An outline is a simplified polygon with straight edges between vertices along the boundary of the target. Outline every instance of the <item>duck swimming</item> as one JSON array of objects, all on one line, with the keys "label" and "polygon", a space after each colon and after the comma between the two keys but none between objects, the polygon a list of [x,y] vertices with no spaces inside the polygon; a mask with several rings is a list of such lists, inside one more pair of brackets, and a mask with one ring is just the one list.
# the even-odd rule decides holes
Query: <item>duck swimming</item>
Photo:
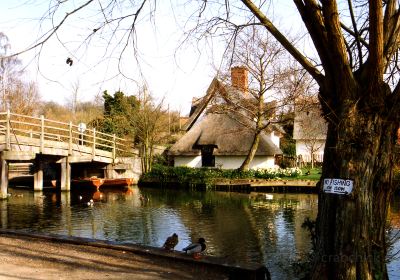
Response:
[{"label": "duck swimming", "polygon": [[200,253],[204,251],[206,248],[205,239],[203,238],[199,238],[197,243],[193,243],[186,247],[181,250],[185,251],[188,254],[193,254],[193,256],[195,259],[199,259],[200,257]]},{"label": "duck swimming", "polygon": [[162,248],[163,248],[167,250],[173,250],[176,245],[177,245],[179,241],[178,238],[178,236],[175,232],[174,234],[168,237],[165,242]]}]

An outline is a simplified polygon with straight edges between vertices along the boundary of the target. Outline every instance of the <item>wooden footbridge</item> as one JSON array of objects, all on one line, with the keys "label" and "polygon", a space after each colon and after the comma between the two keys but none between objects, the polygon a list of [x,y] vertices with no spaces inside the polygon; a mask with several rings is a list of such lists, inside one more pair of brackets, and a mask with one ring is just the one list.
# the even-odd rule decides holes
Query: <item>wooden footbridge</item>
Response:
[{"label": "wooden footbridge", "polygon": [[44,116],[36,117],[10,113],[11,112],[0,112],[0,157],[1,163],[0,167],[1,187],[1,197],[7,196],[8,180],[8,167],[10,163],[14,163],[27,162],[34,163],[34,190],[43,190],[43,163],[49,162],[60,164],[60,179],[61,190],[70,191],[71,171],[71,165],[75,163],[101,163],[105,165],[117,163],[120,156],[132,156],[133,149],[131,141],[108,134],[97,131],[93,128],[86,129],[83,125],[76,125],[71,122],[66,123],[45,119]]}]

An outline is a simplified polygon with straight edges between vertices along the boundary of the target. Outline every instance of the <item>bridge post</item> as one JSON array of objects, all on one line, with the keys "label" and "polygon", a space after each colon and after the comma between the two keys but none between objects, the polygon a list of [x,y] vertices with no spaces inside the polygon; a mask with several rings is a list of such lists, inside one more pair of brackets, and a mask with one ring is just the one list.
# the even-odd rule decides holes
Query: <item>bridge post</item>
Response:
[{"label": "bridge post", "polygon": [[41,126],[40,143],[40,153],[43,153],[44,151],[44,115],[41,115],[40,118],[41,122]]},{"label": "bridge post", "polygon": [[70,191],[71,173],[71,165],[68,159],[68,157],[66,157],[61,160],[61,176],[60,180],[61,186],[61,191]]},{"label": "bridge post", "polygon": [[7,198],[8,188],[8,165],[7,161],[2,158],[1,159],[1,167],[0,165],[1,172],[0,170],[1,176],[1,188],[0,199],[4,199]]},{"label": "bridge post", "polygon": [[96,130],[97,129],[93,128],[93,141],[92,152],[92,156],[95,157],[96,153]]},{"label": "bridge post", "polygon": [[11,138],[10,127],[10,110],[7,110],[6,119],[6,150],[10,150],[11,148],[11,140],[10,136]]},{"label": "bridge post", "polygon": [[113,145],[112,156],[113,162],[115,162],[116,154],[116,136],[117,135],[113,134]]},{"label": "bridge post", "polygon": [[114,176],[113,175],[113,166],[112,164],[108,164],[105,169],[104,176],[105,174],[105,178],[111,178],[111,180]]},{"label": "bridge post", "polygon": [[73,144],[72,137],[73,139],[72,130],[72,123],[70,120],[69,125],[69,142],[68,146],[69,144],[68,151],[69,149],[68,155],[72,155],[72,142]]},{"label": "bridge post", "polygon": [[34,178],[34,191],[43,191],[43,166],[42,161],[38,160],[37,159],[35,163]]}]

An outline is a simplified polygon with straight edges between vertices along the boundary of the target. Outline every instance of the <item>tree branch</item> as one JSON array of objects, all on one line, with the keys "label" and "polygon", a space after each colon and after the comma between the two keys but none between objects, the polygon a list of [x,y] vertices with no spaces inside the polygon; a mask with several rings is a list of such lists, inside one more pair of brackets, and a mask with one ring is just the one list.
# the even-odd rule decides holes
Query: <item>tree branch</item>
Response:
[{"label": "tree branch", "polygon": [[261,11],[257,6],[255,6],[253,2],[249,0],[241,0],[244,5],[252,12],[265,27],[283,46],[310,74],[318,83],[322,83],[323,77],[322,73],[303,56],[272,23]]},{"label": "tree branch", "polygon": [[17,56],[23,53],[25,53],[36,48],[44,45],[49,39],[55,35],[58,30],[64,23],[67,19],[67,18],[81,10],[93,2],[95,0],[88,0],[88,1],[72,11],[66,14],[63,18],[58,24],[54,26],[52,30],[45,34],[49,34],[47,36],[43,35],[42,38],[44,38],[32,46],[26,49],[16,53],[14,53],[10,56]]},{"label": "tree branch", "polygon": [[384,27],[383,25],[384,31],[384,58],[386,59],[385,64],[386,69],[391,60],[390,58],[392,57],[399,47],[400,43],[400,37],[399,39],[400,29],[400,12],[397,6],[397,0],[388,0],[386,6],[385,14],[383,19]]},{"label": "tree branch", "polygon": [[[341,26],[339,18],[339,14],[337,5],[336,1],[330,1],[326,0],[328,1],[323,1],[322,9],[322,13],[324,18],[324,25],[326,29],[328,44],[327,46],[330,59],[329,65],[323,68],[331,74],[335,82],[341,81],[342,82],[346,81],[353,80],[353,74],[347,56],[345,44],[343,36],[341,30]],[[337,66],[340,65],[341,71],[337,71]]]},{"label": "tree branch", "polygon": [[329,49],[328,42],[324,25],[323,18],[321,13],[321,9],[315,1],[316,0],[309,0],[305,1],[297,0],[293,0],[296,6],[309,33],[312,39],[321,60],[322,64],[326,66],[330,64],[328,49]]},{"label": "tree branch", "polygon": [[[354,31],[355,39],[357,46],[358,53],[359,59],[359,66],[360,68],[363,63],[362,62],[362,50],[361,46],[359,33],[357,28],[357,24],[356,23],[353,9],[351,0],[348,0],[348,5],[350,13],[352,23]],[[343,23],[342,26],[343,28]]]},{"label": "tree branch", "polygon": [[[369,60],[370,66],[368,75],[371,82],[370,84],[374,86],[379,86],[383,79],[383,72],[384,68],[382,64],[383,60],[383,29],[382,0],[370,0],[369,3],[369,31],[370,44],[369,51]],[[374,92],[374,89],[371,90]]]}]

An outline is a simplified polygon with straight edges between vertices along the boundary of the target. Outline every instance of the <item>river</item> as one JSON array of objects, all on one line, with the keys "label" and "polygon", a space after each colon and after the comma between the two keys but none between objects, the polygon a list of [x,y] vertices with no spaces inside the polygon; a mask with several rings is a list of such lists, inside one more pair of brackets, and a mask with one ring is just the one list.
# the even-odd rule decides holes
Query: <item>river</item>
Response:
[{"label": "river", "polygon": [[[32,232],[61,234],[121,242],[129,242],[157,247],[161,247],[167,237],[175,232],[179,237],[179,243],[175,249],[179,250],[200,237],[205,237],[207,244],[206,254],[221,257],[231,262],[256,262],[265,264],[270,271],[273,279],[299,279],[302,275],[309,251],[311,246],[309,232],[301,226],[305,218],[316,219],[318,198],[315,194],[242,193],[224,192],[207,192],[172,190],[149,188],[139,188],[135,186],[124,192],[72,192],[68,193],[52,192],[36,192],[14,188],[9,190],[10,196],[8,200],[0,201],[0,224],[2,228],[22,230]],[[394,232],[400,232],[400,198],[398,194],[391,204],[391,219],[395,228]],[[400,262],[399,259],[389,262],[390,279],[400,279]],[[394,252],[400,249],[399,240],[394,247]]]}]

